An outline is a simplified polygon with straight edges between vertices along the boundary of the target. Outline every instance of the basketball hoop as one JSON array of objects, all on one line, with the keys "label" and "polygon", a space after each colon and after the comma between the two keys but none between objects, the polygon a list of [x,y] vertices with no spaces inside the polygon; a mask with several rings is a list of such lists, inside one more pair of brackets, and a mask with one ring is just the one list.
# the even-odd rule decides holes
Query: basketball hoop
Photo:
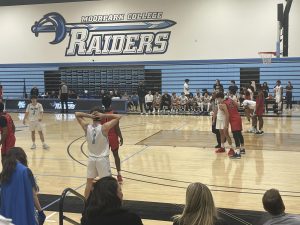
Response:
[{"label": "basketball hoop", "polygon": [[262,59],[263,64],[270,64],[272,59],[272,56],[276,56],[276,52],[258,52],[258,53]]}]

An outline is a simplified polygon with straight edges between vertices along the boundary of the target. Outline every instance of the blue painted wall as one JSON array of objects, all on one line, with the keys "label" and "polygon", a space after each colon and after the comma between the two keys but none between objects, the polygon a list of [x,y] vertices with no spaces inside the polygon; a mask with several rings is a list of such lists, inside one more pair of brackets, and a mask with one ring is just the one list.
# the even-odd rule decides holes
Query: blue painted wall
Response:
[{"label": "blue painted wall", "polygon": [[216,79],[220,79],[226,89],[228,88],[230,80],[235,80],[238,86],[240,83],[240,68],[255,67],[260,68],[260,76],[261,82],[268,82],[270,89],[275,85],[276,80],[280,79],[284,88],[290,79],[294,87],[294,100],[300,101],[300,58],[283,58],[273,60],[273,64],[261,64],[260,59],[238,60],[217,60],[195,61],[143,62],[117,63],[109,63],[104,64],[98,63],[84,64],[86,63],[52,64],[39,64],[17,65],[0,65],[0,82],[4,87],[4,91],[5,97],[23,97],[23,85],[25,79],[26,91],[28,94],[33,86],[37,86],[40,90],[40,92],[44,92],[44,71],[50,71],[57,70],[62,66],[74,66],[119,65],[145,65],[145,69],[160,69],[162,72],[162,91],[174,92],[178,93],[182,92],[184,79],[190,79],[190,83],[191,91],[194,92],[198,89],[202,89],[206,88],[211,92]]}]

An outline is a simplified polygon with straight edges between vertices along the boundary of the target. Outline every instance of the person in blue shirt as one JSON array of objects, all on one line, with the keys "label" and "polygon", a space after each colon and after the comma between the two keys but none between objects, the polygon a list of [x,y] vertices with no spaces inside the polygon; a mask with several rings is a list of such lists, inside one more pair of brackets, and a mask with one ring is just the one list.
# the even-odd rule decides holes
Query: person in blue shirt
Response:
[{"label": "person in blue shirt", "polygon": [[[22,148],[18,147],[14,147],[9,150],[0,175],[1,195],[0,214],[8,218],[12,219],[12,223],[16,225],[42,225],[44,222],[46,217],[42,209],[37,196],[38,188],[32,173],[28,167],[26,154]],[[36,216],[35,207],[38,212],[37,217]]]}]

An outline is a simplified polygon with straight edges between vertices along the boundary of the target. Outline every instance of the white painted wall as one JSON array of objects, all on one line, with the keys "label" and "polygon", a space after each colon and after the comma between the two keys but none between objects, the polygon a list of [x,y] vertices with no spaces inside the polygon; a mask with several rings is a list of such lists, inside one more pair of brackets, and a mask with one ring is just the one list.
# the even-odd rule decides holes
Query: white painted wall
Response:
[{"label": "white painted wall", "polygon": [[[286,2],[282,0],[167,0],[104,0],[100,1],[35,5],[0,7],[0,64],[21,63],[46,63],[69,62],[89,62],[93,60],[97,61],[106,62],[149,61],[186,60],[243,58],[257,58],[257,51],[275,51],[277,19],[277,3]],[[41,34],[36,38],[31,31],[31,26],[44,15],[50,12],[58,12],[65,18],[68,23],[75,22],[80,22],[81,16],[88,15],[95,15],[115,13],[144,12],[149,11],[162,11],[165,19],[175,20],[178,24],[166,30],[171,32],[169,47],[165,54],[157,55],[96,56],[89,57],[85,56],[65,57],[65,53],[68,43],[68,37],[62,42],[56,45],[47,43],[53,39],[53,34]],[[294,0],[290,14],[290,44],[289,53],[290,57],[300,57],[300,0]]]}]

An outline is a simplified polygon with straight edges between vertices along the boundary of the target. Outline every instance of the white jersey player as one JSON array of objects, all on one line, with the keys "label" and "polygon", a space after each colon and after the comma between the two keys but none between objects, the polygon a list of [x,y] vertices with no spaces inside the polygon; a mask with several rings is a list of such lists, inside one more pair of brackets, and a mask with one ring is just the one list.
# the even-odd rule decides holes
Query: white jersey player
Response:
[{"label": "white jersey player", "polygon": [[283,87],[281,85],[281,81],[279,80],[277,80],[276,85],[274,88],[275,97],[275,101],[278,106],[279,111],[280,110],[282,106],[282,101],[283,91]]},{"label": "white jersey player", "polygon": [[[108,134],[109,130],[115,126],[119,121],[121,117],[119,114],[104,114],[100,113],[101,110],[98,106],[92,109],[90,114],[87,113],[77,112],[75,114],[77,120],[85,132],[88,149],[87,177],[87,181],[84,195],[86,199],[88,198],[92,187],[93,182],[96,177],[100,178],[112,175],[110,166],[109,157],[110,150],[109,149]],[[102,125],[101,125],[100,121],[103,119],[112,119],[109,121]],[[89,124],[84,118],[89,118],[93,120],[93,124]]]},{"label": "white jersey player", "polygon": [[39,134],[41,142],[42,142],[43,149],[48,149],[49,147],[45,142],[44,133],[43,135],[41,120],[42,122],[43,116],[43,105],[37,102],[37,97],[35,96],[31,96],[31,103],[27,105],[27,106],[24,119],[23,120],[23,124],[25,125],[27,118],[29,121],[29,129],[31,132],[32,144],[31,149],[36,149],[35,138],[35,131],[37,130]]}]

